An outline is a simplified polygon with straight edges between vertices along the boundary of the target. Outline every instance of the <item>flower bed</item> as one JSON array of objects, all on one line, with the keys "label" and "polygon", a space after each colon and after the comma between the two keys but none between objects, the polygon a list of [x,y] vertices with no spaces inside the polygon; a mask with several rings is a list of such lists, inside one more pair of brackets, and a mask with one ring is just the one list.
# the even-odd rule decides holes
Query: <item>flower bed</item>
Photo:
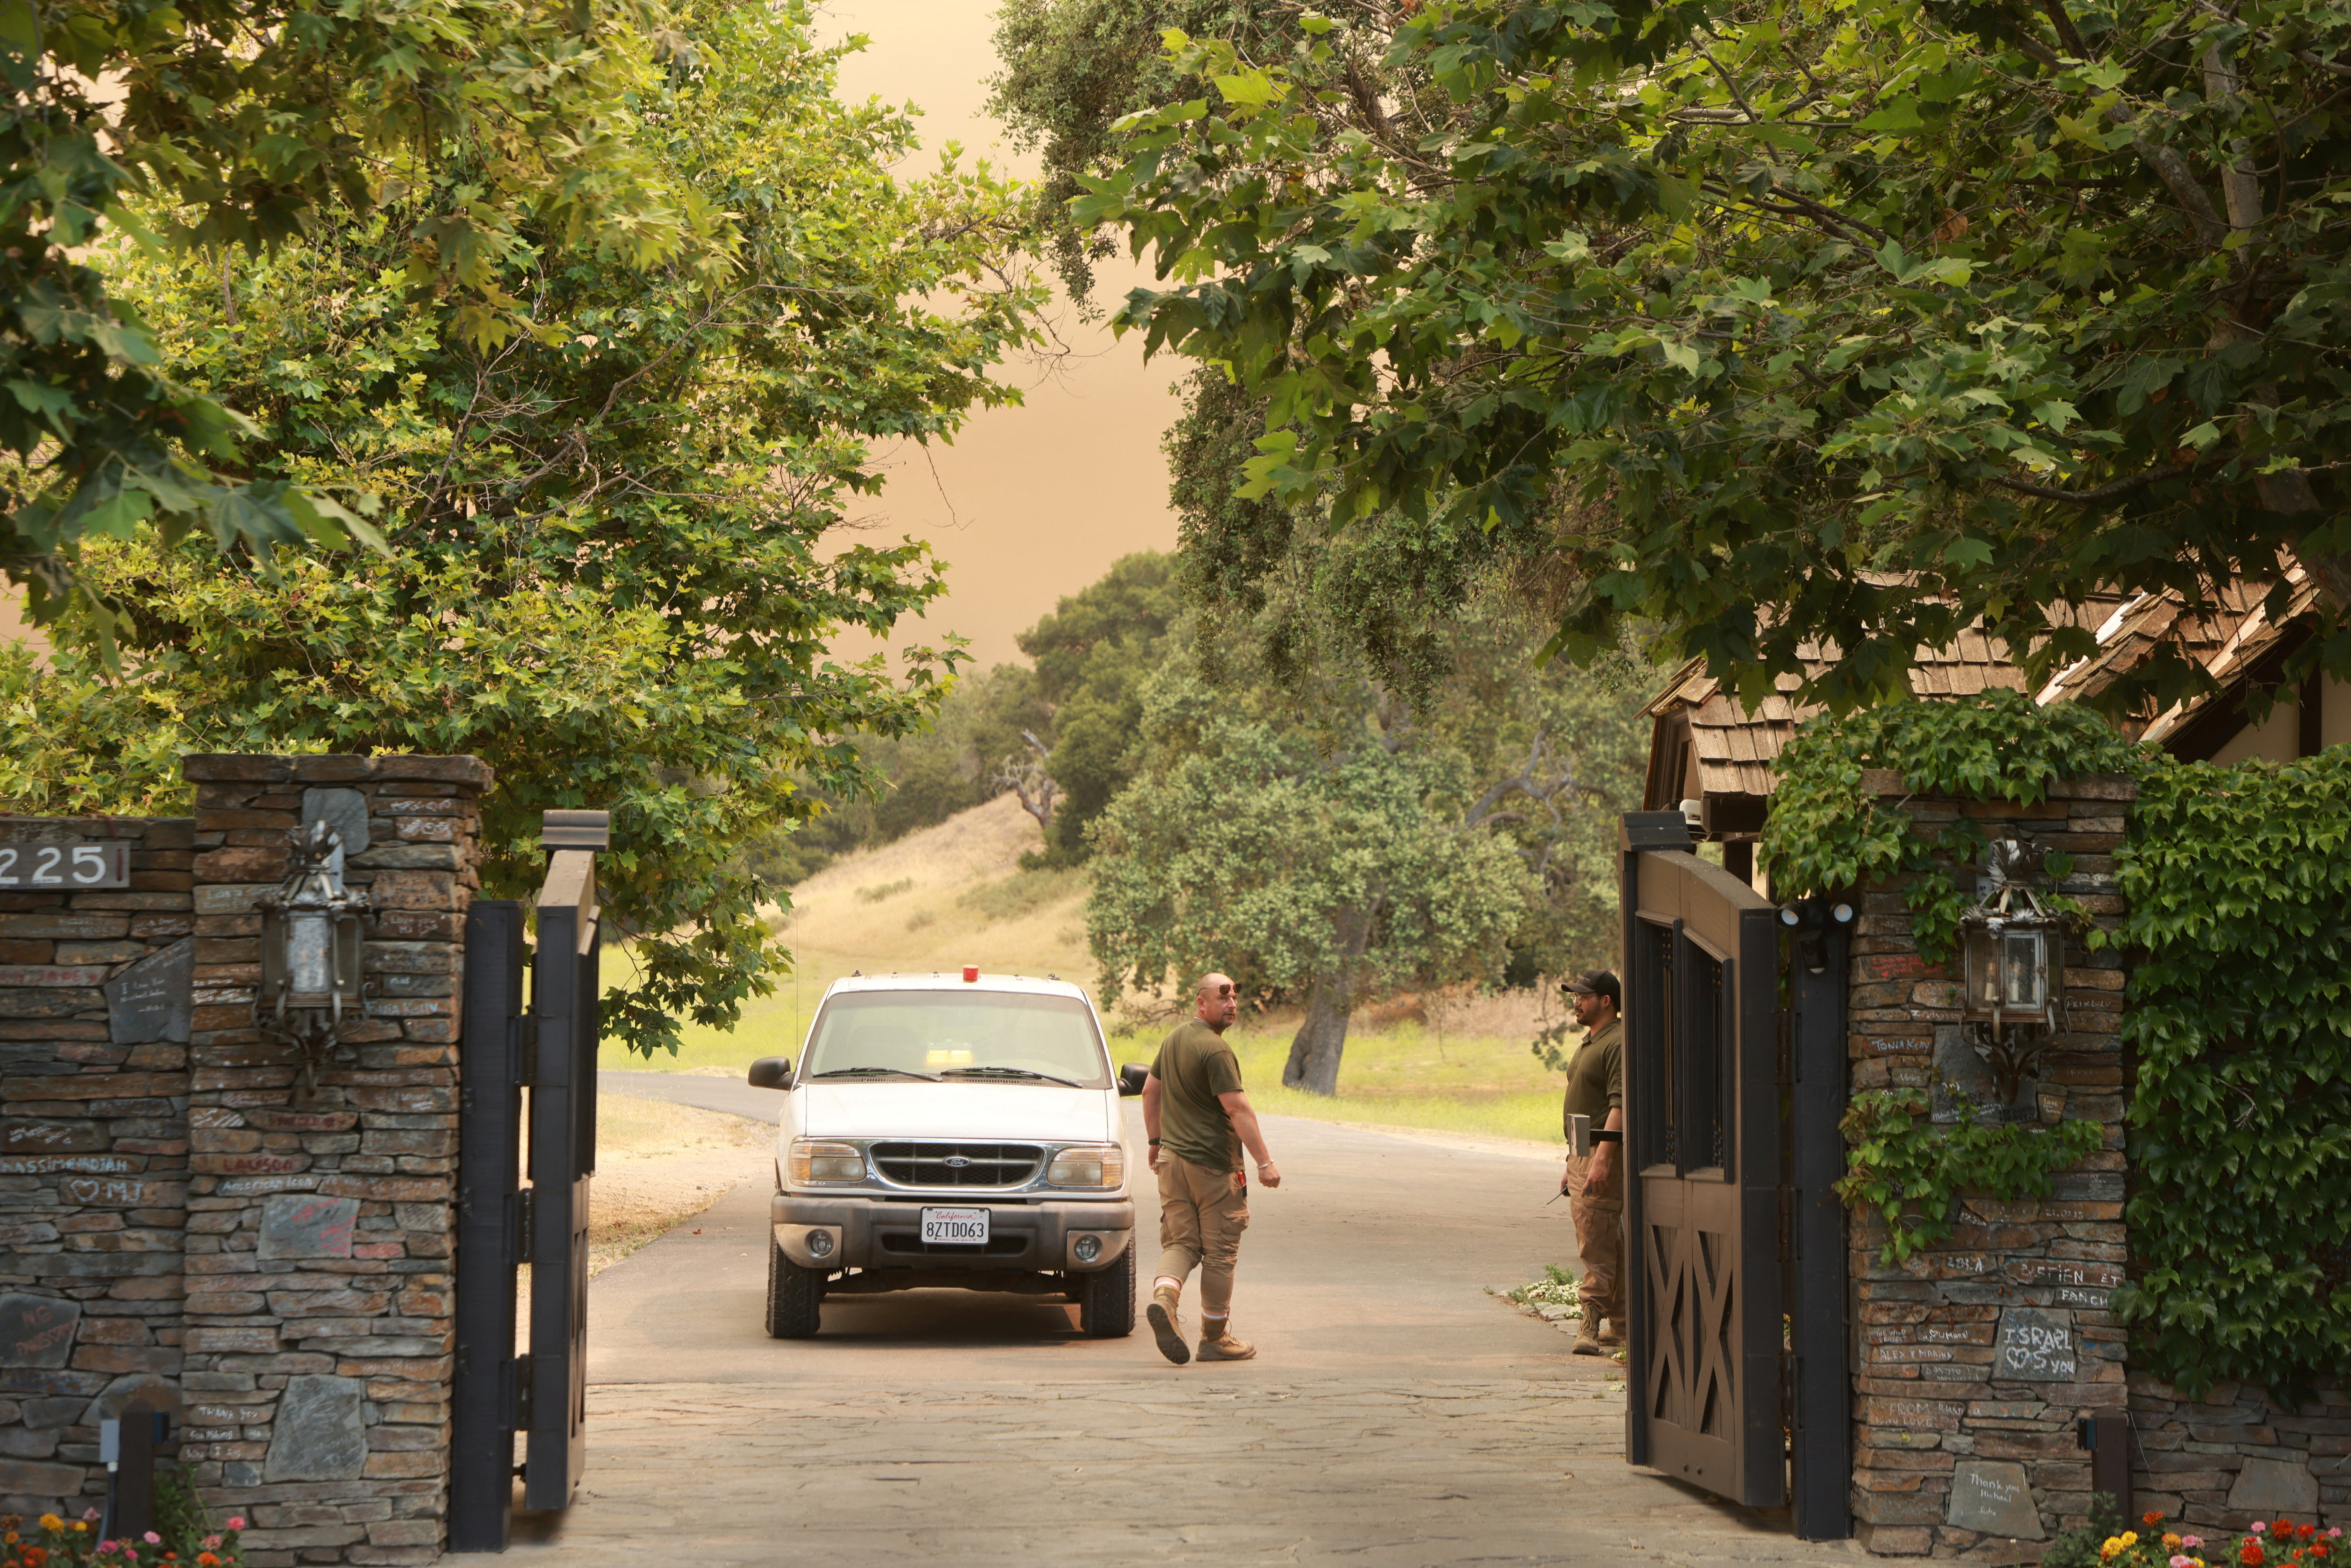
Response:
[{"label": "flower bed", "polygon": [[2321,1530],[2311,1522],[2296,1525],[2285,1519],[2254,1521],[2232,1547],[2174,1531],[2159,1531],[2166,1516],[2157,1511],[2141,1516],[2146,1534],[2134,1531],[2109,1536],[2099,1547],[2098,1556],[2106,1568],[2333,1568],[2331,1560],[2340,1549],[2341,1527]]}]

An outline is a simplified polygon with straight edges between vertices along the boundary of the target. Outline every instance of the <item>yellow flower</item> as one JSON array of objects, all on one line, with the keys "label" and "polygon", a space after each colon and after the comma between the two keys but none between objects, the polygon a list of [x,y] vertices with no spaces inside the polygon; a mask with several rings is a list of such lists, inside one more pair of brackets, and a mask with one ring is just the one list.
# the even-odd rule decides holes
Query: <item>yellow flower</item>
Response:
[{"label": "yellow flower", "polygon": [[44,1513],[37,1521],[46,1531],[61,1531],[64,1527],[64,1522],[56,1513]]},{"label": "yellow flower", "polygon": [[76,1532],[87,1532],[89,1527],[87,1521],[77,1520],[71,1523],[71,1530]]},{"label": "yellow flower", "polygon": [[2182,1543],[2182,1539],[2178,1533],[2167,1532],[2161,1538],[2161,1544],[2167,1551],[2177,1552]]}]

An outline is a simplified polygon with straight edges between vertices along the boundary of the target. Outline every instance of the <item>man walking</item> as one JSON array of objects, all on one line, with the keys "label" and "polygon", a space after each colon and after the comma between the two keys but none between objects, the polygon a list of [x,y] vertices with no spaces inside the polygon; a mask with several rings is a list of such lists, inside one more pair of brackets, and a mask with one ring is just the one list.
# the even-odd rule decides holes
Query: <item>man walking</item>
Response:
[{"label": "man walking", "polygon": [[[1568,1195],[1583,1270],[1577,1291],[1583,1315],[1573,1354],[1594,1355],[1623,1343],[1623,1145],[1594,1140],[1590,1156],[1569,1155],[1560,1190]],[[1588,1032],[1568,1067],[1562,1113],[1564,1129],[1573,1115],[1589,1116],[1593,1129],[1621,1132],[1624,1124],[1623,1061],[1620,984],[1614,974],[1595,968],[1562,984],[1577,1019]],[[1598,1326],[1604,1316],[1610,1321],[1605,1333]]]},{"label": "man walking", "polygon": [[1201,1270],[1201,1336],[1197,1354],[1202,1362],[1249,1360],[1257,1351],[1229,1333],[1229,1303],[1239,1240],[1249,1218],[1241,1155],[1244,1144],[1266,1187],[1281,1185],[1242,1086],[1236,1055],[1222,1037],[1239,1011],[1236,987],[1228,977],[1212,972],[1196,987],[1196,1016],[1166,1037],[1144,1087],[1143,1106],[1152,1170],[1157,1175],[1162,1206],[1158,1272],[1146,1314],[1163,1354],[1179,1365],[1191,1359],[1177,1311],[1184,1282],[1196,1266]]}]

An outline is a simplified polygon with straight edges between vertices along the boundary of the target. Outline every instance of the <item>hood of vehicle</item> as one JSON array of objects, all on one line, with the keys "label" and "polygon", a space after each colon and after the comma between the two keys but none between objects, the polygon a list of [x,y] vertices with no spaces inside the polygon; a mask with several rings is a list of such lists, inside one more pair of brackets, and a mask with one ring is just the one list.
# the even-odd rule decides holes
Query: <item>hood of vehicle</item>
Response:
[{"label": "hood of vehicle", "polygon": [[812,1082],[799,1088],[800,1133],[805,1136],[1046,1143],[1118,1141],[1114,1095],[1108,1090],[999,1082],[924,1082],[902,1080],[863,1082]]}]

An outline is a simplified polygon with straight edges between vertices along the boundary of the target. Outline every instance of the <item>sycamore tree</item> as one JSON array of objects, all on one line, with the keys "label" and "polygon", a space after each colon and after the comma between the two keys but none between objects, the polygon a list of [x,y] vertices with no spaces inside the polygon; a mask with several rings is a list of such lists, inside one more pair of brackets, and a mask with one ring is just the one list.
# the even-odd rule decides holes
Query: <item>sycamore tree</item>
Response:
[{"label": "sycamore tree", "polygon": [[279,0],[11,0],[0,5],[0,570],[25,588],[37,621],[71,615],[104,632],[104,602],[75,571],[83,539],[120,538],[148,519],[170,540],[190,533],[266,568],[278,548],[380,542],[363,517],[376,498],[350,482],[301,485],[268,469],[266,441],[227,388],[208,388],[172,357],[124,278],[124,235],[175,254],[230,291],[237,258],[339,227],[341,214],[376,210],[389,224],[380,261],[404,281],[406,308],[485,350],[546,327],[512,288],[518,263],[550,234],[616,265],[724,274],[732,240],[725,213],[661,164],[637,130],[637,117],[695,57],[688,37],[643,0],[350,0],[329,6]]},{"label": "sycamore tree", "polygon": [[[1207,679],[1193,646],[1179,647],[1145,688],[1137,775],[1094,825],[1088,931],[1106,993],[1153,996],[1213,967],[1231,972],[1250,994],[1298,999],[1306,1010],[1284,1071],[1285,1084],[1334,1093],[1351,1012],[1360,1000],[1400,987],[1530,979],[1613,953],[1614,817],[1637,799],[1643,739],[1620,687],[1560,668],[1525,674],[1535,640],[1506,615],[1481,609],[1457,630],[1447,675],[1418,704],[1367,677],[1336,648],[1277,683],[1252,662]],[[1255,643],[1226,651],[1253,660]]]},{"label": "sycamore tree", "polygon": [[971,408],[1015,399],[987,372],[1029,340],[1040,292],[1011,281],[1019,191],[951,165],[904,183],[890,172],[917,144],[903,114],[835,99],[836,51],[814,46],[800,11],[708,1],[675,16],[681,70],[653,84],[627,131],[647,176],[731,217],[731,267],[645,268],[562,223],[523,226],[485,275],[520,329],[487,340],[411,286],[414,235],[444,196],[432,190],[328,211],[265,259],[234,259],[227,269],[115,253],[106,259],[154,329],[170,376],[251,416],[247,456],[263,483],[373,491],[389,553],[343,564],[300,558],[276,574],[226,569],[208,547],[151,531],[87,548],[82,570],[123,612],[124,671],[110,679],[95,634],[66,630],[46,668],[20,648],[0,659],[0,795],[20,810],[149,810],[180,805],[183,751],[417,751],[481,755],[500,780],[486,805],[486,894],[525,895],[538,880],[538,815],[548,807],[610,808],[614,848],[599,861],[608,916],[634,935],[635,974],[605,998],[608,1027],[639,1051],[674,1043],[681,1019],[724,1028],[783,959],[760,916],[766,889],[740,851],[872,784],[858,740],[910,734],[933,712],[957,651],[908,650],[904,671],[831,659],[827,642],[844,627],[881,634],[940,591],[927,547],[841,538],[845,506],[881,486],[874,443],[946,437]]},{"label": "sycamore tree", "polygon": [[[2318,0],[2054,0],[2005,4],[1447,0],[1401,6],[1336,0],[1321,10],[1259,5],[1219,32],[1173,36],[1147,82],[1167,94],[1089,142],[1096,115],[1128,90],[1051,62],[1055,30],[1031,23],[1010,77],[1067,150],[1078,235],[1120,230],[1160,275],[1119,311],[1121,326],[1214,367],[1264,408],[1241,497],[1327,507],[1335,524],[1401,517],[1433,565],[1417,588],[1459,598],[1484,566],[1535,574],[1555,593],[1560,645],[1577,655],[1613,646],[1628,620],[1649,622],[1755,691],[1818,638],[1844,651],[1809,695],[1847,703],[1896,689],[1912,653],[1980,619],[2043,674],[2088,648],[2067,609],[2097,591],[2178,591],[2196,606],[2225,583],[2277,580],[2280,550],[2298,555],[2326,590],[2284,678],[2321,666],[2351,677],[2351,476],[2342,455],[2351,394],[2349,8]],[[2167,647],[2113,701],[2179,695],[2201,678]]]}]

